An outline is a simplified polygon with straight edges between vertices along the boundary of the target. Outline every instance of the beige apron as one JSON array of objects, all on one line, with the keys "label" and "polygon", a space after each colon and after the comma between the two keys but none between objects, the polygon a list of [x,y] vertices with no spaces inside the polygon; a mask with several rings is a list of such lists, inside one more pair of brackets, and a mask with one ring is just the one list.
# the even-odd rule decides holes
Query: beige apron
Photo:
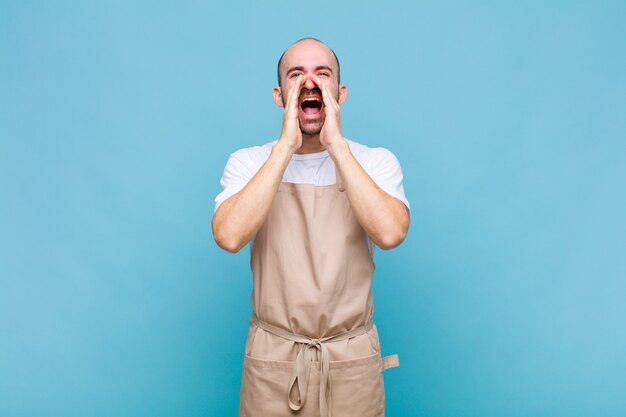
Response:
[{"label": "beige apron", "polygon": [[397,354],[381,359],[378,335],[372,320],[373,310],[371,284],[374,267],[365,232],[358,223],[338,177],[336,185],[320,186],[305,184],[281,183],[265,223],[257,233],[251,248],[251,262],[254,284],[252,298],[253,311],[245,351],[239,412],[239,417],[272,417],[293,416],[308,417],[385,416],[385,400],[382,370],[399,365]]}]

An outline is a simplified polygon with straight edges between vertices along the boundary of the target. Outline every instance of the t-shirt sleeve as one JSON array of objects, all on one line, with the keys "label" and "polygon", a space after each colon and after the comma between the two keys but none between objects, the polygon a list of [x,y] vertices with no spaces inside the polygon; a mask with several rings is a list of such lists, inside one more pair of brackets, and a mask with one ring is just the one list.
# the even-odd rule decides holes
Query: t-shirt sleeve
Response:
[{"label": "t-shirt sleeve", "polygon": [[256,160],[259,158],[254,158],[250,151],[246,149],[242,149],[230,155],[225,167],[223,175],[220,182],[223,190],[215,197],[215,206],[214,211],[227,199],[240,191],[250,180],[256,173],[261,166],[263,162]]},{"label": "t-shirt sleeve", "polygon": [[374,182],[384,191],[388,194],[402,201],[410,211],[410,206],[404,192],[403,183],[403,173],[399,162],[395,155],[390,151],[384,148],[374,148],[369,156],[366,170]]}]

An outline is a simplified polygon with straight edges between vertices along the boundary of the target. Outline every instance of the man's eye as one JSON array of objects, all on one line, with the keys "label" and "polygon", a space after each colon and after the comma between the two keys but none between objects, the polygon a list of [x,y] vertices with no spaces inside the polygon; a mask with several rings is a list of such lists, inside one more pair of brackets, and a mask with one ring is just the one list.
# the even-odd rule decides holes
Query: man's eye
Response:
[{"label": "man's eye", "polygon": [[329,76],[330,74],[326,72],[322,72],[318,74],[321,76]]},{"label": "man's eye", "polygon": [[298,73],[292,73],[290,76],[290,78],[294,78],[302,74]]}]

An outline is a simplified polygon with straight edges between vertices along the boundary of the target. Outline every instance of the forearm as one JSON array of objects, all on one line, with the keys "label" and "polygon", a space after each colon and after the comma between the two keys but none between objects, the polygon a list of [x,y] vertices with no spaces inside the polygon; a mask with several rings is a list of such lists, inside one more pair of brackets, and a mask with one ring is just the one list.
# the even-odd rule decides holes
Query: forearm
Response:
[{"label": "forearm", "polygon": [[212,227],[215,240],[219,246],[230,252],[237,252],[249,242],[264,222],[267,216],[282,179],[283,174],[289,162],[294,151],[280,141],[274,146],[268,159],[243,189],[223,202],[218,208],[213,218]]},{"label": "forearm", "polygon": [[401,201],[383,191],[368,175],[350,151],[348,144],[345,140],[338,140],[328,146],[328,150],[343,181],[343,185],[352,208],[359,222],[374,243],[382,249],[389,249],[399,245],[405,238],[409,225],[409,216],[406,208]]}]

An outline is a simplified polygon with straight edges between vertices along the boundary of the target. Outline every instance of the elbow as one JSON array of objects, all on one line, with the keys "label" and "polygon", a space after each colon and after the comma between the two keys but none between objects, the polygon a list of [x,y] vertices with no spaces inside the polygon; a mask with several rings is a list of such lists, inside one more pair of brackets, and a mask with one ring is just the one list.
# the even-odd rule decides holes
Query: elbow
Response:
[{"label": "elbow", "polygon": [[219,247],[231,253],[236,253],[240,251],[245,245],[245,243],[242,244],[241,242],[234,238],[230,235],[222,233],[218,231],[214,230],[214,237],[215,241]]},{"label": "elbow", "polygon": [[230,239],[218,238],[216,235],[215,240],[216,242],[219,247],[231,253],[236,253],[240,251],[245,245],[241,245],[241,244],[232,239]]},{"label": "elbow", "polygon": [[407,231],[403,229],[399,230],[391,232],[391,231],[382,236],[380,240],[377,245],[383,250],[388,250],[396,247],[400,245],[404,240],[406,236]]},{"label": "elbow", "polygon": [[237,253],[245,246],[245,242],[243,243],[239,240],[231,233],[224,232],[223,228],[217,226],[214,220],[212,228],[214,239],[217,245],[228,252],[233,253]]},{"label": "elbow", "polygon": [[394,221],[387,223],[386,227],[383,227],[384,232],[379,237],[378,242],[374,242],[383,250],[388,250],[397,247],[405,240],[410,224],[409,209],[400,202],[403,208],[394,219]]}]

